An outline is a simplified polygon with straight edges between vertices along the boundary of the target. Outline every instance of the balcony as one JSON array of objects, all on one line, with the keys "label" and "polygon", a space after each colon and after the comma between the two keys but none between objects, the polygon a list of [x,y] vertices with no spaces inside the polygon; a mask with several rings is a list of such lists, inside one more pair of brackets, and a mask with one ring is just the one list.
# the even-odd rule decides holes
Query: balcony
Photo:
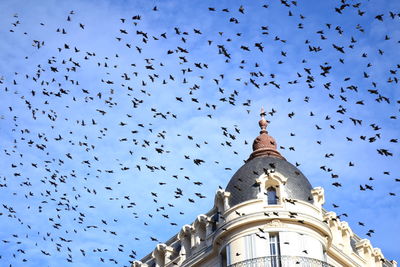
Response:
[{"label": "balcony", "polygon": [[334,266],[323,261],[311,258],[298,256],[267,256],[263,257],[255,258],[239,262],[230,265],[227,267],[291,267],[295,266],[302,267],[334,267]]}]

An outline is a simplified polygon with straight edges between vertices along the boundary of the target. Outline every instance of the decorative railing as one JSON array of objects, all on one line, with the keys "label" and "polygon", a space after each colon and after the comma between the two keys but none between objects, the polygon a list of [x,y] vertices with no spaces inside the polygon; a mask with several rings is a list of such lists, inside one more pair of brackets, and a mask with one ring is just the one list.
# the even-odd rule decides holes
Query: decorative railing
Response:
[{"label": "decorative railing", "polygon": [[227,267],[334,267],[334,266],[323,261],[316,259],[306,257],[296,256],[264,256],[266,257],[261,257],[250,259],[232,264]]}]

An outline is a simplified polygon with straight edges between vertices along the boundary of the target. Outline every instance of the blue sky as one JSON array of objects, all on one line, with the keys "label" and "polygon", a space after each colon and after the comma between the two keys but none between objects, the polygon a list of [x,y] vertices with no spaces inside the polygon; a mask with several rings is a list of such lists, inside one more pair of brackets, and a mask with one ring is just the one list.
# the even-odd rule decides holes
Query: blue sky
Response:
[{"label": "blue sky", "polygon": [[[400,94],[398,89],[400,4],[396,1],[370,1],[359,4],[352,0],[339,12],[341,1],[309,1],[287,2],[289,7],[277,1],[101,1],[14,1],[0,1],[0,98],[3,104],[0,109],[1,181],[0,232],[1,266],[72,266],[94,266],[128,266],[132,256],[139,259],[153,250],[156,244],[150,237],[165,241],[198,215],[212,209],[214,194],[219,186],[225,187],[230,178],[249,156],[253,139],[258,135],[259,110],[262,106],[274,116],[268,115],[270,133],[277,141],[281,153],[307,176],[313,186],[324,186],[326,197],[325,209],[337,212],[360,237],[370,239],[374,247],[379,247],[388,259],[400,260],[396,237],[400,231],[399,198],[400,194],[399,135],[400,130],[398,119]],[[393,156],[381,156],[376,150],[387,149]],[[221,127],[225,127],[235,138],[225,137]],[[183,191],[182,198],[174,198],[177,187]],[[366,184],[373,186],[373,190],[359,191]],[[193,163],[195,159],[205,160],[200,166]],[[365,235],[371,228],[376,232],[370,237]],[[361,124],[354,125],[352,120],[362,120]],[[333,182],[339,182],[342,187],[333,187]],[[207,197],[200,199],[196,192]]]}]

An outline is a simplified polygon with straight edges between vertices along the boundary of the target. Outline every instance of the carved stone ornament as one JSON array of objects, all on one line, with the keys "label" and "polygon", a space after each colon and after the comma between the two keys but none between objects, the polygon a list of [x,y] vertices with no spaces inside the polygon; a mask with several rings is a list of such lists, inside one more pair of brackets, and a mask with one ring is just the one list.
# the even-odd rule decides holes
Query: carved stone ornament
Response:
[{"label": "carved stone ornament", "polygon": [[273,228],[283,227],[284,225],[280,220],[276,219],[273,220],[265,224],[265,227],[275,227]]}]

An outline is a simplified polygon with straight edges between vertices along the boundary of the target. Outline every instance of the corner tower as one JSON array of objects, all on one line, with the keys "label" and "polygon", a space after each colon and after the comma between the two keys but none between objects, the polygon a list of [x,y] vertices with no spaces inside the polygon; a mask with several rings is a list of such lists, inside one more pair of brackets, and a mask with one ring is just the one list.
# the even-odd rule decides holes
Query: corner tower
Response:
[{"label": "corner tower", "polygon": [[267,129],[268,123],[262,109],[259,124],[261,129],[260,134],[253,142],[253,151],[248,160],[231,178],[225,190],[220,189],[216,193],[213,207],[208,213],[197,216],[193,223],[184,225],[178,233],[165,243],[158,244],[154,250],[140,261],[133,262],[133,267],[168,267],[172,266],[203,267],[252,267],[265,266],[272,267],[295,266],[322,266],[397,267],[397,263],[385,259],[379,248],[373,248],[369,240],[360,238],[354,234],[348,224],[338,218],[334,212],[327,212],[322,207],[325,201],[323,188],[319,187],[313,188],[307,179],[298,168],[290,163],[279,153],[275,139],[269,135]]}]

